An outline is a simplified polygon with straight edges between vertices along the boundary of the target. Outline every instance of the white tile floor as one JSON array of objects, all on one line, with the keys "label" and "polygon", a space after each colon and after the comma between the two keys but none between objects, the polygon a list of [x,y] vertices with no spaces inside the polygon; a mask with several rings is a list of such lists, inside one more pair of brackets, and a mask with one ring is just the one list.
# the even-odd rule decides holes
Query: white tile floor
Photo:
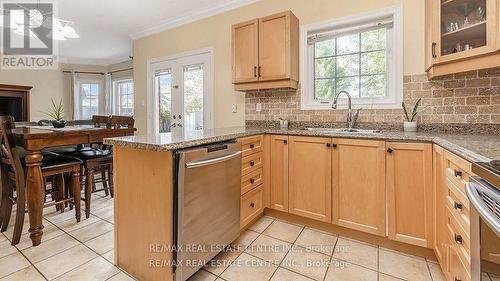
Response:
[{"label": "white tile floor", "polygon": [[[400,280],[431,281],[445,281],[440,268],[435,262],[331,234],[314,229],[282,221],[269,217],[263,217],[239,237],[232,251],[223,252],[190,279],[195,281],[214,280],[225,280],[230,281],[249,280],[253,281],[266,280],[278,281],[287,280],[394,281]],[[93,199],[91,217],[76,224],[73,211],[68,211],[62,214],[55,212],[54,208],[44,209],[44,233],[42,245],[32,248],[27,231],[28,225],[24,228],[21,243],[14,247],[10,245],[12,229],[0,235],[0,280],[134,280],[130,276],[113,265],[114,254],[113,247],[113,199],[97,195]],[[500,276],[485,275],[481,281],[500,281]]]}]

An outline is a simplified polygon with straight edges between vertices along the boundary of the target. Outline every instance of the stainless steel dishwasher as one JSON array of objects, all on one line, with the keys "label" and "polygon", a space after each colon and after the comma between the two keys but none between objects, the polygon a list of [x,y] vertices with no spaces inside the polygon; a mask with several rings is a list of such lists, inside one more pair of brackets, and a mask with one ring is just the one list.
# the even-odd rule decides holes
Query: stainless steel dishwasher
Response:
[{"label": "stainless steel dishwasher", "polygon": [[175,168],[174,197],[174,242],[175,248],[173,253],[175,262],[174,271],[176,281],[185,281],[239,236],[240,216],[241,170],[241,145],[235,141],[231,141],[176,151],[175,156],[176,164]]}]

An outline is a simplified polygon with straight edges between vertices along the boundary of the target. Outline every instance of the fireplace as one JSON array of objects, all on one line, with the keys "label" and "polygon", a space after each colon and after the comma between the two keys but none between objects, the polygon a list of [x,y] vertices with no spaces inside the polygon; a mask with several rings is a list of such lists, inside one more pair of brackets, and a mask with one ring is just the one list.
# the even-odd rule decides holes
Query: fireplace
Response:
[{"label": "fireplace", "polygon": [[29,121],[29,97],[30,91],[32,87],[15,85],[0,84],[0,115],[9,115],[14,116],[16,122]]}]

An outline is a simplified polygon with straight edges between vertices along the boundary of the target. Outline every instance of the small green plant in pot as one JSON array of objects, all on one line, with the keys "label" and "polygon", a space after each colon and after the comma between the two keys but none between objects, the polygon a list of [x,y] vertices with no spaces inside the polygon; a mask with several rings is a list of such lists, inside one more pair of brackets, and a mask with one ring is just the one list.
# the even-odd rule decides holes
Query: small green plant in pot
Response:
[{"label": "small green plant in pot", "polygon": [[412,111],[411,114],[409,114],[404,101],[402,102],[402,106],[405,116],[404,127],[404,131],[407,132],[416,132],[418,127],[417,125],[417,121],[415,120],[418,114],[425,110],[427,108],[420,109],[419,111],[419,108],[421,104],[421,99],[422,98],[418,99],[414,106]]},{"label": "small green plant in pot", "polygon": [[61,128],[65,127],[66,123],[64,119],[64,107],[61,99],[57,105],[51,97],[51,108],[46,112],[44,112],[45,115],[50,118],[55,129],[56,128]]}]

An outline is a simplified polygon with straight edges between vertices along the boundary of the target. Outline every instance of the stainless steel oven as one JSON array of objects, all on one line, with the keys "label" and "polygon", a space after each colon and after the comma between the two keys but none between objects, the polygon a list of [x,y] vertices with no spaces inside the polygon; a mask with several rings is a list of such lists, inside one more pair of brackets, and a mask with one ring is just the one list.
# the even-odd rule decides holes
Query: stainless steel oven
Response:
[{"label": "stainless steel oven", "polygon": [[471,204],[471,215],[470,219],[471,225],[471,247],[472,251],[477,253],[471,253],[472,258],[476,257],[471,266],[472,280],[497,280],[492,278],[500,275],[500,169],[496,169],[494,161],[487,163],[473,163],[473,172],[479,176],[471,177],[466,187],[466,192]]}]

